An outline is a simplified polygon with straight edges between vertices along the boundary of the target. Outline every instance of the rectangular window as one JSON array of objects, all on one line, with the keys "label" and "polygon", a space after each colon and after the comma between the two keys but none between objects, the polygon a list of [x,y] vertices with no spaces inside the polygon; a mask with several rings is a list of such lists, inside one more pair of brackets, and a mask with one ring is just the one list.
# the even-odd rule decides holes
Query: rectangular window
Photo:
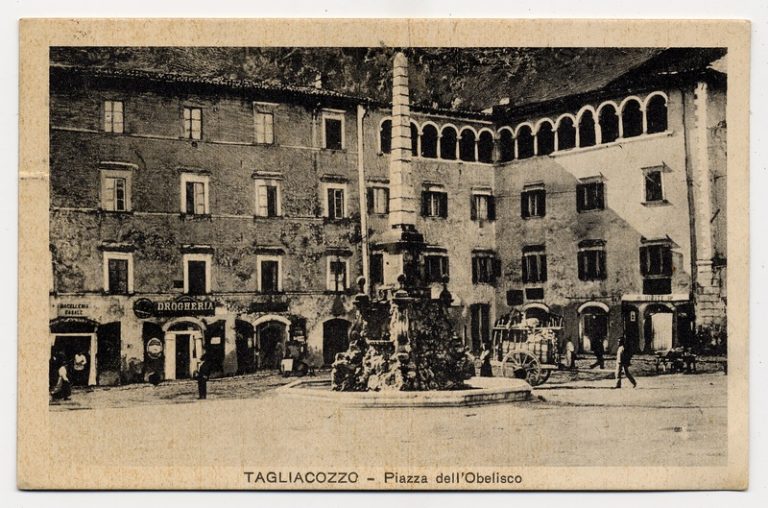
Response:
[{"label": "rectangular window", "polygon": [[210,275],[211,255],[207,254],[184,254],[184,293],[191,295],[203,295],[210,293]]},{"label": "rectangular window", "polygon": [[523,248],[522,263],[522,278],[524,283],[538,283],[547,281],[547,261],[546,252],[544,246],[528,246]]},{"label": "rectangular window", "polygon": [[546,191],[542,188],[533,188],[529,189],[524,189],[521,195],[521,217],[525,219],[532,217],[544,217],[546,214]]},{"label": "rectangular window", "polygon": [[339,292],[347,289],[348,279],[348,260],[334,257],[328,257],[328,266],[327,289],[330,291],[334,291]]},{"label": "rectangular window", "polygon": [[274,116],[272,113],[266,112],[256,111],[254,115],[255,129],[255,142],[259,144],[274,144],[274,127],[273,129]]},{"label": "rectangular window", "polygon": [[449,276],[449,258],[445,255],[432,255],[428,254],[424,256],[425,270],[425,281],[429,283],[438,282],[442,282],[444,277]]},{"label": "rectangular window", "polygon": [[384,280],[384,268],[383,253],[373,253],[370,257],[370,264],[369,268],[371,281],[371,284],[383,284]]},{"label": "rectangular window", "polygon": [[369,214],[387,214],[389,211],[389,190],[385,187],[369,187],[367,190],[367,208]]},{"label": "rectangular window", "polygon": [[119,133],[123,133],[124,131],[123,101],[104,101],[104,132]]},{"label": "rectangular window", "polygon": [[209,180],[207,176],[190,174],[182,174],[181,179],[181,209],[182,213],[190,215],[201,215],[209,213]]},{"label": "rectangular window", "polygon": [[578,184],[576,189],[577,199],[577,211],[579,212],[591,210],[600,210],[604,209],[604,182],[590,182],[588,183]]},{"label": "rectangular window", "polygon": [[345,187],[329,186],[326,191],[327,193],[327,199],[326,203],[327,209],[327,217],[331,219],[340,219],[346,217],[345,196]]},{"label": "rectangular window", "polygon": [[107,211],[113,211],[117,212],[128,211],[131,209],[131,201],[130,196],[132,171],[100,169],[101,191],[101,209]]},{"label": "rectangular window", "polygon": [[645,276],[659,276],[670,277],[673,272],[673,267],[671,246],[667,244],[652,244],[640,248],[640,257],[641,273]]},{"label": "rectangular window", "polygon": [[343,113],[337,113],[323,112],[323,147],[332,150],[342,150],[344,147],[344,117]]},{"label": "rectangular window", "polygon": [[601,240],[587,240],[579,243],[579,250],[577,258],[579,279],[583,281],[598,280],[602,280],[606,279],[605,256],[604,242]]},{"label": "rectangular window", "polygon": [[662,180],[662,173],[661,169],[654,169],[652,170],[648,170],[644,172],[645,198],[645,202],[659,202],[664,201],[663,185]]},{"label": "rectangular window", "polygon": [[202,129],[202,109],[195,107],[183,107],[183,116],[184,138],[188,139],[199,140],[201,139]]},{"label": "rectangular window", "polygon": [[422,216],[427,217],[437,217],[446,218],[448,214],[448,196],[446,192],[442,191],[422,191]]},{"label": "rectangular window", "polygon": [[280,190],[280,182],[275,180],[256,180],[256,215],[260,217],[276,217],[281,215]]},{"label": "rectangular window", "polygon": [[259,291],[266,293],[274,293],[282,290],[281,285],[280,259],[275,257],[259,257]]},{"label": "rectangular window", "polygon": [[496,220],[495,201],[494,195],[486,194],[473,194],[471,197],[471,220],[476,220],[480,221],[487,220]]},{"label": "rectangular window", "polygon": [[472,258],[472,280],[473,284],[488,284],[495,285],[497,278],[501,276],[501,262],[495,255],[488,253],[475,253]]},{"label": "rectangular window", "polygon": [[106,293],[113,294],[127,295],[133,292],[133,258],[131,253],[119,252],[105,251],[103,256],[104,270],[104,290]]}]

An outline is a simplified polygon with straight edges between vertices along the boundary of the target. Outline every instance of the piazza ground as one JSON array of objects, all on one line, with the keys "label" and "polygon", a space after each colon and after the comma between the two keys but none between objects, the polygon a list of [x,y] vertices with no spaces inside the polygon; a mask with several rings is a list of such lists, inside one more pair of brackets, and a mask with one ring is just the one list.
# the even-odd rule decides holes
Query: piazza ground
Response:
[{"label": "piazza ground", "polygon": [[[713,369],[695,375],[671,374],[638,377],[639,387],[614,390],[610,371],[556,372],[547,384],[536,388],[531,402],[460,408],[376,409],[341,408],[280,397],[274,389],[293,379],[275,375],[241,376],[211,381],[208,401],[196,401],[195,382],[181,381],[156,386],[140,385],[75,392],[71,401],[51,407],[50,422],[55,457],[65,453],[74,463],[88,462],[95,465],[156,466],[184,464],[190,466],[260,465],[273,467],[306,464],[325,466],[344,464],[435,466],[441,465],[486,466],[518,465],[523,466],[664,466],[717,465],[725,463],[727,446],[727,376]],[[112,439],[120,435],[119,454]],[[115,424],[120,426],[120,434],[113,434]]]}]

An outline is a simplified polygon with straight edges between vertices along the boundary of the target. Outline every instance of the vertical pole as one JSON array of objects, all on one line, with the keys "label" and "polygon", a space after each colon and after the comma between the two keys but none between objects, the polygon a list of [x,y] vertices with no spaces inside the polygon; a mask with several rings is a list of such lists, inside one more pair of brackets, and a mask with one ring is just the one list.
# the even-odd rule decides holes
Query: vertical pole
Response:
[{"label": "vertical pole", "polygon": [[369,252],[369,244],[367,215],[368,211],[364,161],[364,118],[366,114],[366,108],[362,105],[357,105],[357,152],[358,174],[358,184],[360,217],[361,239],[362,270],[366,283],[365,292],[370,293],[372,286],[370,279]]}]

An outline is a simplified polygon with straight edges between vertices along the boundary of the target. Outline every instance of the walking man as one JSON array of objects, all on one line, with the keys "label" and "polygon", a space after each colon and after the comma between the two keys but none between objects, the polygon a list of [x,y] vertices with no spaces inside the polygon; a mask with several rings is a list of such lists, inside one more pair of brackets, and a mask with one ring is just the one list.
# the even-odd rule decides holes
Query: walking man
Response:
[{"label": "walking man", "polygon": [[211,369],[211,362],[208,361],[207,354],[204,353],[201,357],[201,361],[198,367],[197,374],[198,392],[199,396],[198,398],[202,400],[207,398],[207,382],[210,375]]},{"label": "walking man", "polygon": [[590,369],[594,369],[596,367],[603,369],[605,368],[604,361],[604,344],[602,339],[598,339],[592,342],[592,349],[597,361],[590,366]]},{"label": "walking man", "polygon": [[638,386],[634,378],[631,374],[628,368],[630,365],[631,353],[625,345],[625,339],[621,338],[618,344],[619,346],[617,351],[616,366],[616,371],[615,375],[617,382],[615,388],[621,388],[621,376],[623,372],[635,388]]}]

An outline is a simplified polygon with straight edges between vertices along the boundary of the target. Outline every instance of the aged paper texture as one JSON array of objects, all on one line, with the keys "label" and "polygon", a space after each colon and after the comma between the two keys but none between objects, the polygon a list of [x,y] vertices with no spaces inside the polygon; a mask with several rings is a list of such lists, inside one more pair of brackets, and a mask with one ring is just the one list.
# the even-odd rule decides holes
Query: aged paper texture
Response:
[{"label": "aged paper texture", "polygon": [[21,21],[18,485],[24,489],[469,490],[745,489],[748,476],[748,141],[749,23],[741,21],[281,20],[35,20]]}]

